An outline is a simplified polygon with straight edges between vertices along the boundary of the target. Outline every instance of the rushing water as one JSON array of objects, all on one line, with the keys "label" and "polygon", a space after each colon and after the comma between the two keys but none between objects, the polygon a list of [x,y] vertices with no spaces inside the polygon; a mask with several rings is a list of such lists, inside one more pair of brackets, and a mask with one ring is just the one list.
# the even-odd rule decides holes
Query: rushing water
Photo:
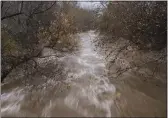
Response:
[{"label": "rushing water", "polygon": [[[58,79],[52,79],[45,77],[41,77],[33,76],[36,81],[32,81],[35,83],[36,89],[33,89],[32,85],[24,86],[17,80],[14,82],[9,82],[6,84],[2,85],[1,103],[1,110],[2,116],[49,116],[47,117],[56,116],[104,116],[111,117],[117,115],[111,110],[114,104],[115,86],[110,83],[106,75],[107,71],[105,66],[105,62],[104,58],[95,51],[94,52],[94,47],[91,42],[94,37],[96,37],[95,32],[91,31],[87,33],[83,33],[79,34],[81,46],[78,52],[74,54],[66,54],[65,56],[57,58],[57,62],[53,61],[53,67],[54,63],[61,63],[63,66],[63,72],[67,76],[58,76],[56,71],[54,78],[59,78],[60,82]],[[47,81],[41,83],[42,79],[40,78],[45,78]],[[54,67],[48,69],[50,73]],[[48,86],[42,86],[42,88],[38,87],[40,85],[46,85]],[[55,57],[52,57],[51,60],[55,60]],[[59,89],[62,92],[58,92]]]},{"label": "rushing water", "polygon": [[[73,53],[65,53],[52,50],[54,49],[45,48],[42,55],[46,58],[37,58],[38,67],[34,69],[31,63],[26,66],[22,66],[16,69],[5,79],[5,83],[1,85],[2,90],[1,93],[1,112],[2,116],[12,117],[16,116],[25,117],[23,116],[36,117],[60,117],[67,116],[71,117],[84,116],[88,117],[91,116],[97,117],[98,116],[102,117],[131,116],[133,117],[138,116],[144,117],[142,116],[155,117],[166,116],[166,84],[163,84],[158,81],[155,82],[152,78],[147,81],[141,81],[146,78],[139,75],[129,72],[119,79],[108,78],[107,61],[104,57],[100,52],[94,50],[95,48],[92,42],[98,36],[93,30],[88,32],[79,34],[79,39],[80,45],[78,50]],[[115,70],[115,65],[113,64],[112,68],[110,68],[111,71]]]}]

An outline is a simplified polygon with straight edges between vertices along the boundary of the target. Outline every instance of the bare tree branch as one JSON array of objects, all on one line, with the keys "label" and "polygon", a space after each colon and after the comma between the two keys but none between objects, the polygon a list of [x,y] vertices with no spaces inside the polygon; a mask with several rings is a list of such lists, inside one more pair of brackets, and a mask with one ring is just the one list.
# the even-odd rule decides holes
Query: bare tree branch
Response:
[{"label": "bare tree branch", "polygon": [[20,5],[19,13],[21,13],[21,12],[23,8],[23,0]]},{"label": "bare tree branch", "polygon": [[13,13],[15,14],[8,15],[1,18],[1,20],[2,20],[16,16],[24,14],[22,13]]},{"label": "bare tree branch", "polygon": [[51,6],[44,10],[38,12],[34,12],[33,14],[37,14],[42,13],[49,10],[50,9],[56,4],[56,1],[54,1],[54,2]]},{"label": "bare tree branch", "polygon": [[5,1],[1,1],[1,10],[3,8],[4,2]]}]

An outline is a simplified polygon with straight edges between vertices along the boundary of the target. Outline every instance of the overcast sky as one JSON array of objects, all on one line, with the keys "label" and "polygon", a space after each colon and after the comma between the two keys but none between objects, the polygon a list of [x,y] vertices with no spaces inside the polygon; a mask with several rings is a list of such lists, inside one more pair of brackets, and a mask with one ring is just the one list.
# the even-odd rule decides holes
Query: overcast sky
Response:
[{"label": "overcast sky", "polygon": [[99,2],[95,2],[87,1],[89,2],[80,1],[79,3],[81,7],[91,9],[95,8],[101,3]]}]

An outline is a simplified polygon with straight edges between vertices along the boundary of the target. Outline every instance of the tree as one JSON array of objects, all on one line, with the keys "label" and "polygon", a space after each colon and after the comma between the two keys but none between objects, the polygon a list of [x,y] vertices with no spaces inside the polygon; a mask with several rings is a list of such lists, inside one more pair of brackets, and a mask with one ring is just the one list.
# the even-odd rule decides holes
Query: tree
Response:
[{"label": "tree", "polygon": [[160,2],[155,1],[149,2],[145,1],[141,2],[120,2],[114,1],[116,2],[109,2],[104,11],[101,17],[99,28],[101,33],[107,34],[117,38],[122,37],[132,42],[137,45],[142,49],[146,49],[159,50],[166,46],[167,38],[166,40],[167,35],[166,30],[167,32],[167,26],[166,28],[167,20],[167,2]]},{"label": "tree", "polygon": [[[30,1],[2,1],[1,4],[1,17],[2,23],[1,21],[2,41],[2,72],[1,81],[3,81],[6,76],[15,68],[19,65],[27,62],[30,60],[34,60],[34,57],[40,57],[43,48],[48,47],[52,47],[56,46],[58,40],[59,40],[67,39],[62,37],[65,37],[75,33],[76,31],[73,18],[69,15],[69,10],[65,7],[65,3],[66,4],[71,6],[76,4],[72,4],[72,2],[63,2],[49,1],[51,2],[38,1],[34,2]],[[70,43],[65,41],[64,41],[64,43]]]}]

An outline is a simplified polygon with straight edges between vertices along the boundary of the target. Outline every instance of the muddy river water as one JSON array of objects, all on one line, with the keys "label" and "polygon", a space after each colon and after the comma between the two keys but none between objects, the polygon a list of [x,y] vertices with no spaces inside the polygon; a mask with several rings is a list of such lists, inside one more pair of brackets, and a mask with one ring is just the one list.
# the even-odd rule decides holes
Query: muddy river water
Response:
[{"label": "muddy river water", "polygon": [[[119,95],[116,90],[116,86],[108,79],[106,65],[104,57],[94,50],[94,46],[92,43],[92,39],[96,38],[96,34],[92,31],[88,32],[79,34],[81,46],[79,50],[73,54],[65,54],[64,56],[56,57],[53,56],[45,58],[51,60],[50,67],[48,69],[47,65],[43,65],[46,70],[45,72],[49,72],[53,76],[37,75],[32,75],[33,80],[33,84],[27,85],[23,85],[20,80],[8,81],[1,85],[2,90],[1,97],[1,112],[2,116],[23,116],[40,117],[69,116],[105,116],[107,117],[120,116],[120,114],[117,110],[115,100],[117,95]],[[158,109],[161,109],[158,114],[165,113],[163,106],[160,102],[155,105],[155,100],[151,101],[151,99],[147,98],[150,103],[151,106],[146,109],[154,108],[156,114],[158,106],[162,106]],[[59,76],[54,65],[60,63],[62,66],[63,76]],[[135,99],[142,101],[146,101],[135,91],[136,98],[132,101],[136,103]],[[53,54],[55,52],[50,49],[45,49],[48,50]],[[42,59],[38,62],[42,63],[46,60]],[[132,106],[130,106],[130,109],[133,109]],[[141,106],[139,110],[143,109]],[[129,102],[133,99],[130,98]],[[144,104],[143,102],[138,104]],[[121,106],[120,109],[124,109]],[[124,88],[123,90],[128,90]],[[126,96],[130,94],[129,92]],[[141,112],[138,113],[141,115]],[[128,98],[132,96],[128,96]],[[12,79],[12,77],[9,78]],[[124,104],[125,103],[119,103]]]}]

